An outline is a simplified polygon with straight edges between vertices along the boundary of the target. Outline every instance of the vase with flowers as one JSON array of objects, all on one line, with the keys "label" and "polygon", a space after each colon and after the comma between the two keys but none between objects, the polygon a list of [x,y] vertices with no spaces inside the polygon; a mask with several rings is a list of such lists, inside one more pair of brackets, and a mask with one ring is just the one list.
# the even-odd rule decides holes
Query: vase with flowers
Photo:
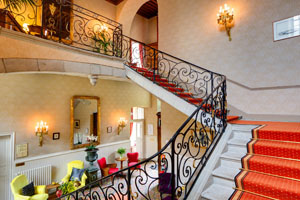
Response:
[{"label": "vase with flowers", "polygon": [[96,168],[93,164],[94,161],[97,160],[98,156],[97,152],[99,149],[94,145],[94,142],[98,141],[97,140],[97,136],[91,136],[93,135],[87,137],[88,142],[89,140],[90,145],[86,147],[87,156],[85,157],[86,161],[88,161],[90,164],[89,168],[90,170]]}]

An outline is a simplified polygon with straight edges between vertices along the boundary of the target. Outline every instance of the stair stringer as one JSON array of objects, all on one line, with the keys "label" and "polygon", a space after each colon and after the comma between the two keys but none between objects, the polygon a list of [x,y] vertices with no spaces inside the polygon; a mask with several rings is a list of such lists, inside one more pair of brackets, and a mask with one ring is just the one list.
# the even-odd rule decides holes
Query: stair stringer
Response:
[{"label": "stair stringer", "polygon": [[228,123],[226,129],[217,145],[217,146],[211,155],[207,162],[207,163],[202,172],[195,183],[195,184],[189,195],[188,199],[193,200],[197,199],[201,199],[201,195],[206,186],[209,179],[218,162],[219,158],[224,150],[229,139],[232,133],[232,125]]},{"label": "stair stringer", "polygon": [[[174,108],[187,115],[187,116],[191,116],[197,108],[196,106],[186,101],[160,86],[154,83],[150,80],[146,78],[129,67],[125,65],[124,64],[126,75],[126,76],[134,82],[154,95],[158,98],[164,101],[170,105]],[[216,126],[220,123],[220,119],[216,117],[215,120],[215,131],[218,132],[221,127]],[[197,121],[201,122],[200,121],[200,117],[203,111],[201,109],[198,114]],[[207,116],[201,120],[211,118],[211,114],[207,113],[204,115]]]},{"label": "stair stringer", "polygon": [[188,116],[192,115],[194,111],[198,108],[194,105],[189,103],[158,85],[146,78],[136,72],[129,67],[125,65],[126,72],[126,76],[129,78],[134,82],[148,91],[160,99],[161,99],[176,109],[185,114]]},{"label": "stair stringer", "polygon": [[[226,172],[222,171],[223,175],[220,176],[216,174],[216,171],[221,168],[224,164],[221,164],[224,160],[224,155],[230,151],[231,152],[230,148],[234,147],[238,147],[244,151],[239,152],[240,156],[236,161],[232,158],[225,159],[230,162],[234,161],[234,165],[230,165],[230,170],[236,175],[241,167],[241,163],[240,159],[246,154],[247,150],[246,146],[248,139],[241,144],[236,144],[232,143],[233,139],[243,137],[241,138],[245,139],[245,135],[238,136],[242,133],[246,133],[247,138],[251,139],[251,130],[258,126],[248,125],[242,125],[230,124],[228,123],[227,127],[217,146],[208,161],[200,176],[199,176],[195,185],[189,196],[194,198],[187,198],[190,199],[208,200],[206,199],[215,200],[221,200],[229,198],[232,192],[234,191],[233,188],[235,185],[233,177],[229,178],[226,177]],[[213,190],[213,193],[221,195],[216,195],[212,198],[206,198],[209,191],[212,191],[213,186],[225,186],[219,189]],[[226,198],[222,197],[220,198],[216,196],[222,196],[221,193],[224,192],[224,188],[228,190],[224,193],[226,193]]]}]

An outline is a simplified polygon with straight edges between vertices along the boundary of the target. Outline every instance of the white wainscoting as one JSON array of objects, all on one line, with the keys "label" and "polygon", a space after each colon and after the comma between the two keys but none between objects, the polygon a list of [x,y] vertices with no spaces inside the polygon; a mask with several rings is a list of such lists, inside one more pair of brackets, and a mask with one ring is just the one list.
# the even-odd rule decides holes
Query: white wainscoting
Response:
[{"label": "white wainscoting", "polygon": [[[86,167],[90,166],[85,160],[86,153],[84,148],[73,150],[55,153],[39,156],[15,160],[13,172],[13,176],[15,176],[21,171],[29,169],[43,166],[48,165],[52,165],[52,181],[59,181],[66,175],[67,171],[67,163],[74,160],[80,160],[84,161]],[[106,157],[108,163],[116,162],[115,159],[116,154],[116,150],[121,147],[126,148],[127,152],[129,152],[130,146],[130,140],[126,140],[117,142],[98,145],[97,148],[99,149],[98,154],[98,158]],[[24,161],[25,165],[17,167],[15,164],[19,163],[23,163]],[[120,167],[120,163],[118,163],[118,167]],[[97,166],[96,162],[94,163]]]}]

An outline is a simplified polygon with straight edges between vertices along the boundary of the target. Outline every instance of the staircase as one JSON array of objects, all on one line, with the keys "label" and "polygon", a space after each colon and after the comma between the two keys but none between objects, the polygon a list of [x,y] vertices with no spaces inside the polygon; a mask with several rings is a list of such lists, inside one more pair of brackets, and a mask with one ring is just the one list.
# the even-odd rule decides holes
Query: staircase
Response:
[{"label": "staircase", "polygon": [[[132,67],[125,66],[126,70],[126,76],[131,79],[131,80],[159,98],[163,99],[167,103],[172,106],[176,109],[189,116],[194,112],[197,107],[203,100],[202,98],[195,98],[192,93],[186,91],[181,87],[171,82],[165,78],[161,78],[159,75],[154,75],[153,71],[147,70],[149,69],[143,68]],[[153,77],[155,76],[155,80]]]},{"label": "staircase", "polygon": [[[251,131],[255,126],[236,125],[232,125],[232,130],[230,134],[229,138],[225,143],[224,147],[213,170],[211,175],[208,180],[204,188],[200,199],[209,200],[225,200],[229,198],[232,194],[234,190],[233,188],[235,187],[234,178],[239,172],[241,167],[241,158],[245,156],[247,150],[246,146],[252,136]],[[220,143],[219,147],[222,145]]]},{"label": "staircase", "polygon": [[[217,73],[210,71],[150,47],[140,42],[139,49],[132,49],[131,45],[132,39],[122,35],[122,45],[116,44],[115,46],[122,47],[122,51],[118,50],[116,55],[123,58],[127,76],[134,82],[171,105],[175,108],[189,116],[187,120],[182,124],[173,136],[163,148],[155,154],[131,167],[123,169],[115,173],[87,185],[60,198],[71,196],[75,199],[79,198],[88,199],[93,195],[97,196],[101,199],[143,199],[152,200],[156,199],[167,200],[188,199],[193,189],[197,190],[195,183],[200,175],[205,173],[204,169],[210,157],[213,153],[225,130],[227,125],[226,94],[226,77]],[[165,187],[161,184],[167,181],[163,179],[162,173],[169,176],[169,183],[166,190],[161,189]],[[106,182],[111,179],[111,184],[107,185],[101,185]],[[132,52],[138,52],[136,55]],[[161,193],[157,191],[166,191]]]}]

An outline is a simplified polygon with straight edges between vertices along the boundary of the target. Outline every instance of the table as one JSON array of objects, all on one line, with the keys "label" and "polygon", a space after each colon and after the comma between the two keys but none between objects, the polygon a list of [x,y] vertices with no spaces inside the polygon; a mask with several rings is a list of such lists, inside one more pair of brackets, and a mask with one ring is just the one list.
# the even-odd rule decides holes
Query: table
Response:
[{"label": "table", "polygon": [[120,162],[120,170],[124,169],[123,168],[123,162],[127,160],[127,157],[124,157],[120,158],[115,158],[115,160]]},{"label": "table", "polygon": [[[58,187],[61,185],[59,184],[49,184],[51,185],[46,185],[46,192],[47,194],[48,192],[49,196],[48,200],[52,200],[53,198],[53,200],[57,198],[56,193],[58,189]],[[52,194],[49,194],[49,189],[50,191],[51,189],[55,189],[55,192]]]}]

